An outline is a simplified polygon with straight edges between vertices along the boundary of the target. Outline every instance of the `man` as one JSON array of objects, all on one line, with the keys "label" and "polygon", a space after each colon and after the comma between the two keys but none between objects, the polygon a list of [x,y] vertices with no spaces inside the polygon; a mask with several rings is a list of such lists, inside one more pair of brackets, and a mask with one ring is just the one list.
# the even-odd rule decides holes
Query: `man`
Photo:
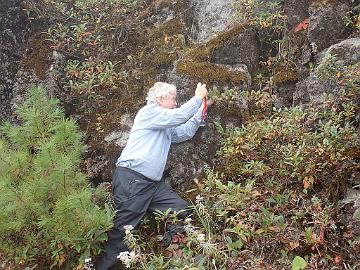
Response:
[{"label": "man", "polygon": [[158,210],[165,211],[170,208],[174,211],[178,212],[187,208],[187,202],[181,198],[161,179],[166,163],[171,143],[178,143],[192,138],[202,122],[203,98],[207,96],[207,90],[204,84],[198,83],[194,97],[177,109],[176,86],[158,81],[149,90],[147,98],[147,105],[140,109],[135,118],[128,141],[116,163],[116,169],[112,181],[112,186],[116,211],[113,228],[108,232],[108,240],[105,246],[105,250],[95,269],[100,270],[106,270],[116,264],[119,253],[128,249],[123,242],[125,225],[131,225],[135,228],[146,214]]}]

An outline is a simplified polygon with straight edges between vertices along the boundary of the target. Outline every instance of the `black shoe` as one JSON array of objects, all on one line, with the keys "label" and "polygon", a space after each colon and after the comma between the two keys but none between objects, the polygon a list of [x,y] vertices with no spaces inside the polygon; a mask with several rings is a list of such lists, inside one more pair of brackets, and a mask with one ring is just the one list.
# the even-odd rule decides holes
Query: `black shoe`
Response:
[{"label": "black shoe", "polygon": [[169,246],[172,242],[173,236],[178,234],[181,235],[185,234],[185,230],[183,226],[179,225],[169,225],[166,232],[164,233],[162,241],[165,246]]}]

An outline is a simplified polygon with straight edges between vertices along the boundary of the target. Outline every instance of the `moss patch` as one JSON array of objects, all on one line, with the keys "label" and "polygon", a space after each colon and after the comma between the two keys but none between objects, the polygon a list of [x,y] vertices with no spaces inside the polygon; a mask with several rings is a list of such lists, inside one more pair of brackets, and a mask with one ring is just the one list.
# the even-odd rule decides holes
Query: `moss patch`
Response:
[{"label": "moss patch", "polygon": [[239,83],[245,81],[246,79],[245,75],[242,72],[232,71],[229,70],[223,66],[212,64],[205,62],[192,62],[188,61],[180,63],[177,67],[177,71],[181,74],[185,74],[189,75],[193,77],[200,78],[209,82],[211,81]]},{"label": "moss patch", "polygon": [[235,27],[227,31],[220,34],[206,43],[188,51],[184,58],[184,60],[179,63],[177,67],[177,71],[181,74],[185,74],[194,77],[208,81],[228,82],[237,83],[246,81],[246,77],[244,73],[239,71],[231,71],[224,66],[208,63],[213,54],[214,50],[222,46],[225,42],[230,40],[249,27],[248,25],[243,24]]},{"label": "moss patch", "polygon": [[298,74],[295,70],[289,69],[283,69],[285,70],[281,70],[273,75],[273,83],[276,85],[280,85],[289,82],[297,81],[299,78]]},{"label": "moss patch", "polygon": [[188,52],[187,57],[189,59],[191,59],[195,61],[206,61],[210,59],[214,50],[222,46],[225,42],[230,40],[237,35],[245,30],[250,26],[246,24],[241,24],[225,32],[223,32],[218,35],[212,39],[208,41],[205,45],[202,45],[193,49]]},{"label": "moss patch", "polygon": [[40,79],[44,79],[46,75],[46,71],[49,69],[50,65],[49,58],[49,54],[53,51],[50,47],[48,42],[45,41],[42,35],[33,35],[29,40],[27,47],[28,50],[26,51],[22,60],[23,65],[28,69],[34,69],[35,73]]}]

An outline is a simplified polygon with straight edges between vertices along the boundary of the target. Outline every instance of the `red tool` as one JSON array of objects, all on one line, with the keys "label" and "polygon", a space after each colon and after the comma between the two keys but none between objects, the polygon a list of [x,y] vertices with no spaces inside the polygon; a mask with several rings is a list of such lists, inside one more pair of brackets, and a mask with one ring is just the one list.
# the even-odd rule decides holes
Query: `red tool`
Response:
[{"label": "red tool", "polygon": [[204,106],[202,112],[202,121],[205,121],[206,117],[207,107],[207,99],[208,98],[204,97],[203,102],[204,102]]}]

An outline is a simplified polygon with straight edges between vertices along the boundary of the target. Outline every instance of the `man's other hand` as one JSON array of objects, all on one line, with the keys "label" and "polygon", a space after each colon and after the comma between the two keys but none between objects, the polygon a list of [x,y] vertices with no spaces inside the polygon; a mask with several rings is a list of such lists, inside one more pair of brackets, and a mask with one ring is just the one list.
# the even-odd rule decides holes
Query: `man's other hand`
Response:
[{"label": "man's other hand", "polygon": [[200,81],[197,85],[197,87],[195,91],[195,96],[201,98],[201,99],[207,96],[207,93],[206,84],[201,84]]}]

